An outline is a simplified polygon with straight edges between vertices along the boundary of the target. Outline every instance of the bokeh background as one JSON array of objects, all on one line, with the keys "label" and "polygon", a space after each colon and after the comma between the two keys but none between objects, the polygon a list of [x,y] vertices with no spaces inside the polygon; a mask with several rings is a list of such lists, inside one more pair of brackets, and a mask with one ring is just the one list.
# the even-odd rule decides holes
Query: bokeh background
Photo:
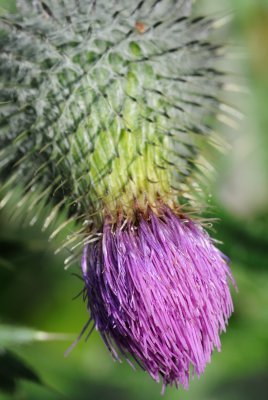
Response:
[{"label": "bokeh background", "polygon": [[[228,100],[243,112],[245,117],[236,121],[235,126],[227,127],[218,122],[214,128],[228,141],[227,150],[215,157],[215,171],[208,193],[210,208],[221,220],[214,225],[212,235],[223,243],[218,246],[232,259],[232,269],[239,288],[239,293],[234,293],[235,312],[231,319],[227,334],[222,334],[222,353],[215,353],[202,378],[192,380],[189,391],[167,389],[164,399],[196,400],[263,400],[268,398],[268,183],[268,0],[196,0],[196,12],[229,14],[231,9],[234,17],[228,26],[228,41],[232,45],[226,67],[232,66],[232,81],[242,86],[241,90],[228,95]],[[66,272],[63,267],[64,254],[54,256],[55,244],[48,242],[49,232],[42,232],[40,224],[30,228],[26,220],[18,217],[9,203],[0,212],[0,399],[71,399],[84,400],[88,399],[135,400],[160,399],[161,386],[156,384],[142,371],[133,371],[127,363],[114,363],[96,331],[86,343],[83,339],[66,359],[64,354],[87,320],[86,308],[81,298],[71,300],[82,289],[83,283],[72,273],[79,273],[79,264]],[[0,0],[0,13],[14,7],[14,0]]]}]

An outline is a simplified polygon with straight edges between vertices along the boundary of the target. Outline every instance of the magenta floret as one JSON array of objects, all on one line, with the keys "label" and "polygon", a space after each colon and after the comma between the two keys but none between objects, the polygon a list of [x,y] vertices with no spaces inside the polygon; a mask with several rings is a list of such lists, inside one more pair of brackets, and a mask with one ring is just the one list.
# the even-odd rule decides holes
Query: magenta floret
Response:
[{"label": "magenta floret", "polygon": [[129,353],[158,382],[162,376],[164,387],[168,384],[188,388],[190,374],[200,375],[211,358],[214,348],[220,351],[221,346],[219,334],[225,329],[233,309],[233,305],[228,284],[229,279],[235,285],[226,257],[215,247],[212,240],[207,233],[199,224],[192,221],[186,216],[180,217],[174,214],[169,208],[165,208],[160,218],[150,209],[146,218],[139,215],[135,223],[111,224],[105,219],[102,238],[98,242],[85,246],[82,261],[82,268],[89,309],[91,316],[105,343],[115,358],[119,359],[118,351],[126,357]]}]

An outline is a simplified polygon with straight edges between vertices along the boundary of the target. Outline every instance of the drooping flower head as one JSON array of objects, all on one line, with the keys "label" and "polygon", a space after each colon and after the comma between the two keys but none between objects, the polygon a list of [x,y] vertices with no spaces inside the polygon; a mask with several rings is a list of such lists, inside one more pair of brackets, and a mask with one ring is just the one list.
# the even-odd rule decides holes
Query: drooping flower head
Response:
[{"label": "drooping flower head", "polygon": [[88,307],[95,324],[108,348],[116,359],[123,355],[130,353],[139,364],[158,382],[162,377],[164,386],[168,384],[181,385],[187,389],[191,373],[199,376],[204,370],[211,357],[214,348],[220,350],[220,333],[225,330],[233,308],[228,282],[230,279],[234,283],[226,258],[214,245],[211,239],[202,227],[183,215],[177,215],[168,207],[163,207],[157,214],[149,208],[147,214],[137,213],[135,223],[120,219],[112,224],[107,216],[104,223],[103,234],[99,241],[85,246],[82,261],[82,268],[88,300]]},{"label": "drooping flower head", "polygon": [[[32,226],[41,216],[44,231],[54,225],[50,238],[56,241],[65,228],[69,233],[59,249],[69,249],[65,267],[80,259],[83,250],[82,269],[89,310],[96,326],[115,358],[130,354],[156,381],[162,377],[163,383],[187,386],[191,372],[200,375],[209,361],[214,348],[220,349],[219,333],[225,328],[233,307],[227,281],[232,280],[227,261],[198,222],[189,218],[190,213],[198,214],[200,195],[204,189],[204,179],[216,139],[211,122],[216,115],[223,121],[230,121],[230,116],[238,114],[222,101],[221,90],[236,87],[226,84],[226,74],[217,67],[223,52],[212,33],[219,25],[211,16],[196,16],[192,9],[192,0],[66,0],[58,2],[53,0],[16,0],[17,12],[11,15],[3,12],[0,19],[0,151],[1,207],[15,199],[15,217],[26,204]],[[67,217],[58,225],[56,217],[63,208]],[[19,187],[21,199],[16,202]]]}]

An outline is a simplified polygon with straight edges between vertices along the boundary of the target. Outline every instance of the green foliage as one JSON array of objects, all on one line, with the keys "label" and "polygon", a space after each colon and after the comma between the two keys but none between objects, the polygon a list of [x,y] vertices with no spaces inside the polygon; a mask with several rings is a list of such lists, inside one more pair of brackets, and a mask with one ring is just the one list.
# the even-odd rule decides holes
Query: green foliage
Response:
[{"label": "green foliage", "polygon": [[11,352],[0,348],[0,393],[1,391],[13,394],[16,391],[18,382],[21,380],[27,380],[33,382],[37,384],[41,384],[40,379],[36,373],[18,357]]}]

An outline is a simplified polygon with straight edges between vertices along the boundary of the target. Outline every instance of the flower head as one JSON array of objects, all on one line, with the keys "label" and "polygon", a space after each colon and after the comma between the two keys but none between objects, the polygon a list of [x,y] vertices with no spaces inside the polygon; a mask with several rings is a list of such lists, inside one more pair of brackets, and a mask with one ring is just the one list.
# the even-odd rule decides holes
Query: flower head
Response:
[{"label": "flower head", "polygon": [[200,375],[209,361],[214,348],[220,350],[220,333],[225,330],[233,308],[228,282],[228,278],[235,284],[225,257],[214,245],[209,236],[199,224],[192,221],[186,216],[175,214],[170,208],[164,207],[159,215],[149,209],[146,215],[136,214],[136,222],[118,221],[117,225],[105,219],[102,239],[98,242],[85,246],[82,261],[82,267],[88,299],[88,307],[97,329],[114,357],[118,359],[117,349],[124,355],[130,353],[139,364],[157,381],[162,377],[164,386],[172,384],[188,387],[191,365],[194,374]]},{"label": "flower head", "polygon": [[[226,78],[225,72],[218,68],[223,53],[212,32],[219,26],[213,16],[196,16],[191,0],[117,1],[97,0],[36,1],[18,0],[15,15],[1,14],[0,56],[1,60],[0,77],[0,180],[4,182],[0,208],[18,195],[18,186],[22,191],[20,200],[14,209],[24,215],[24,204],[29,211],[31,225],[44,217],[43,230],[53,226],[60,211],[65,207],[68,218],[56,226],[49,238],[58,240],[63,230],[72,225],[73,229],[58,249],[68,248],[70,255],[65,261],[66,267],[72,264],[84,246],[82,268],[90,313],[106,344],[115,357],[130,354],[156,381],[162,377],[164,384],[188,385],[191,369],[197,376],[203,372],[214,348],[220,349],[219,335],[225,328],[233,308],[227,278],[232,279],[226,259],[200,225],[173,209],[185,204],[192,213],[199,209],[199,196],[204,187],[204,176],[215,141],[212,122],[220,110],[224,122],[234,110],[223,102]],[[96,233],[101,234],[94,243]]]}]

